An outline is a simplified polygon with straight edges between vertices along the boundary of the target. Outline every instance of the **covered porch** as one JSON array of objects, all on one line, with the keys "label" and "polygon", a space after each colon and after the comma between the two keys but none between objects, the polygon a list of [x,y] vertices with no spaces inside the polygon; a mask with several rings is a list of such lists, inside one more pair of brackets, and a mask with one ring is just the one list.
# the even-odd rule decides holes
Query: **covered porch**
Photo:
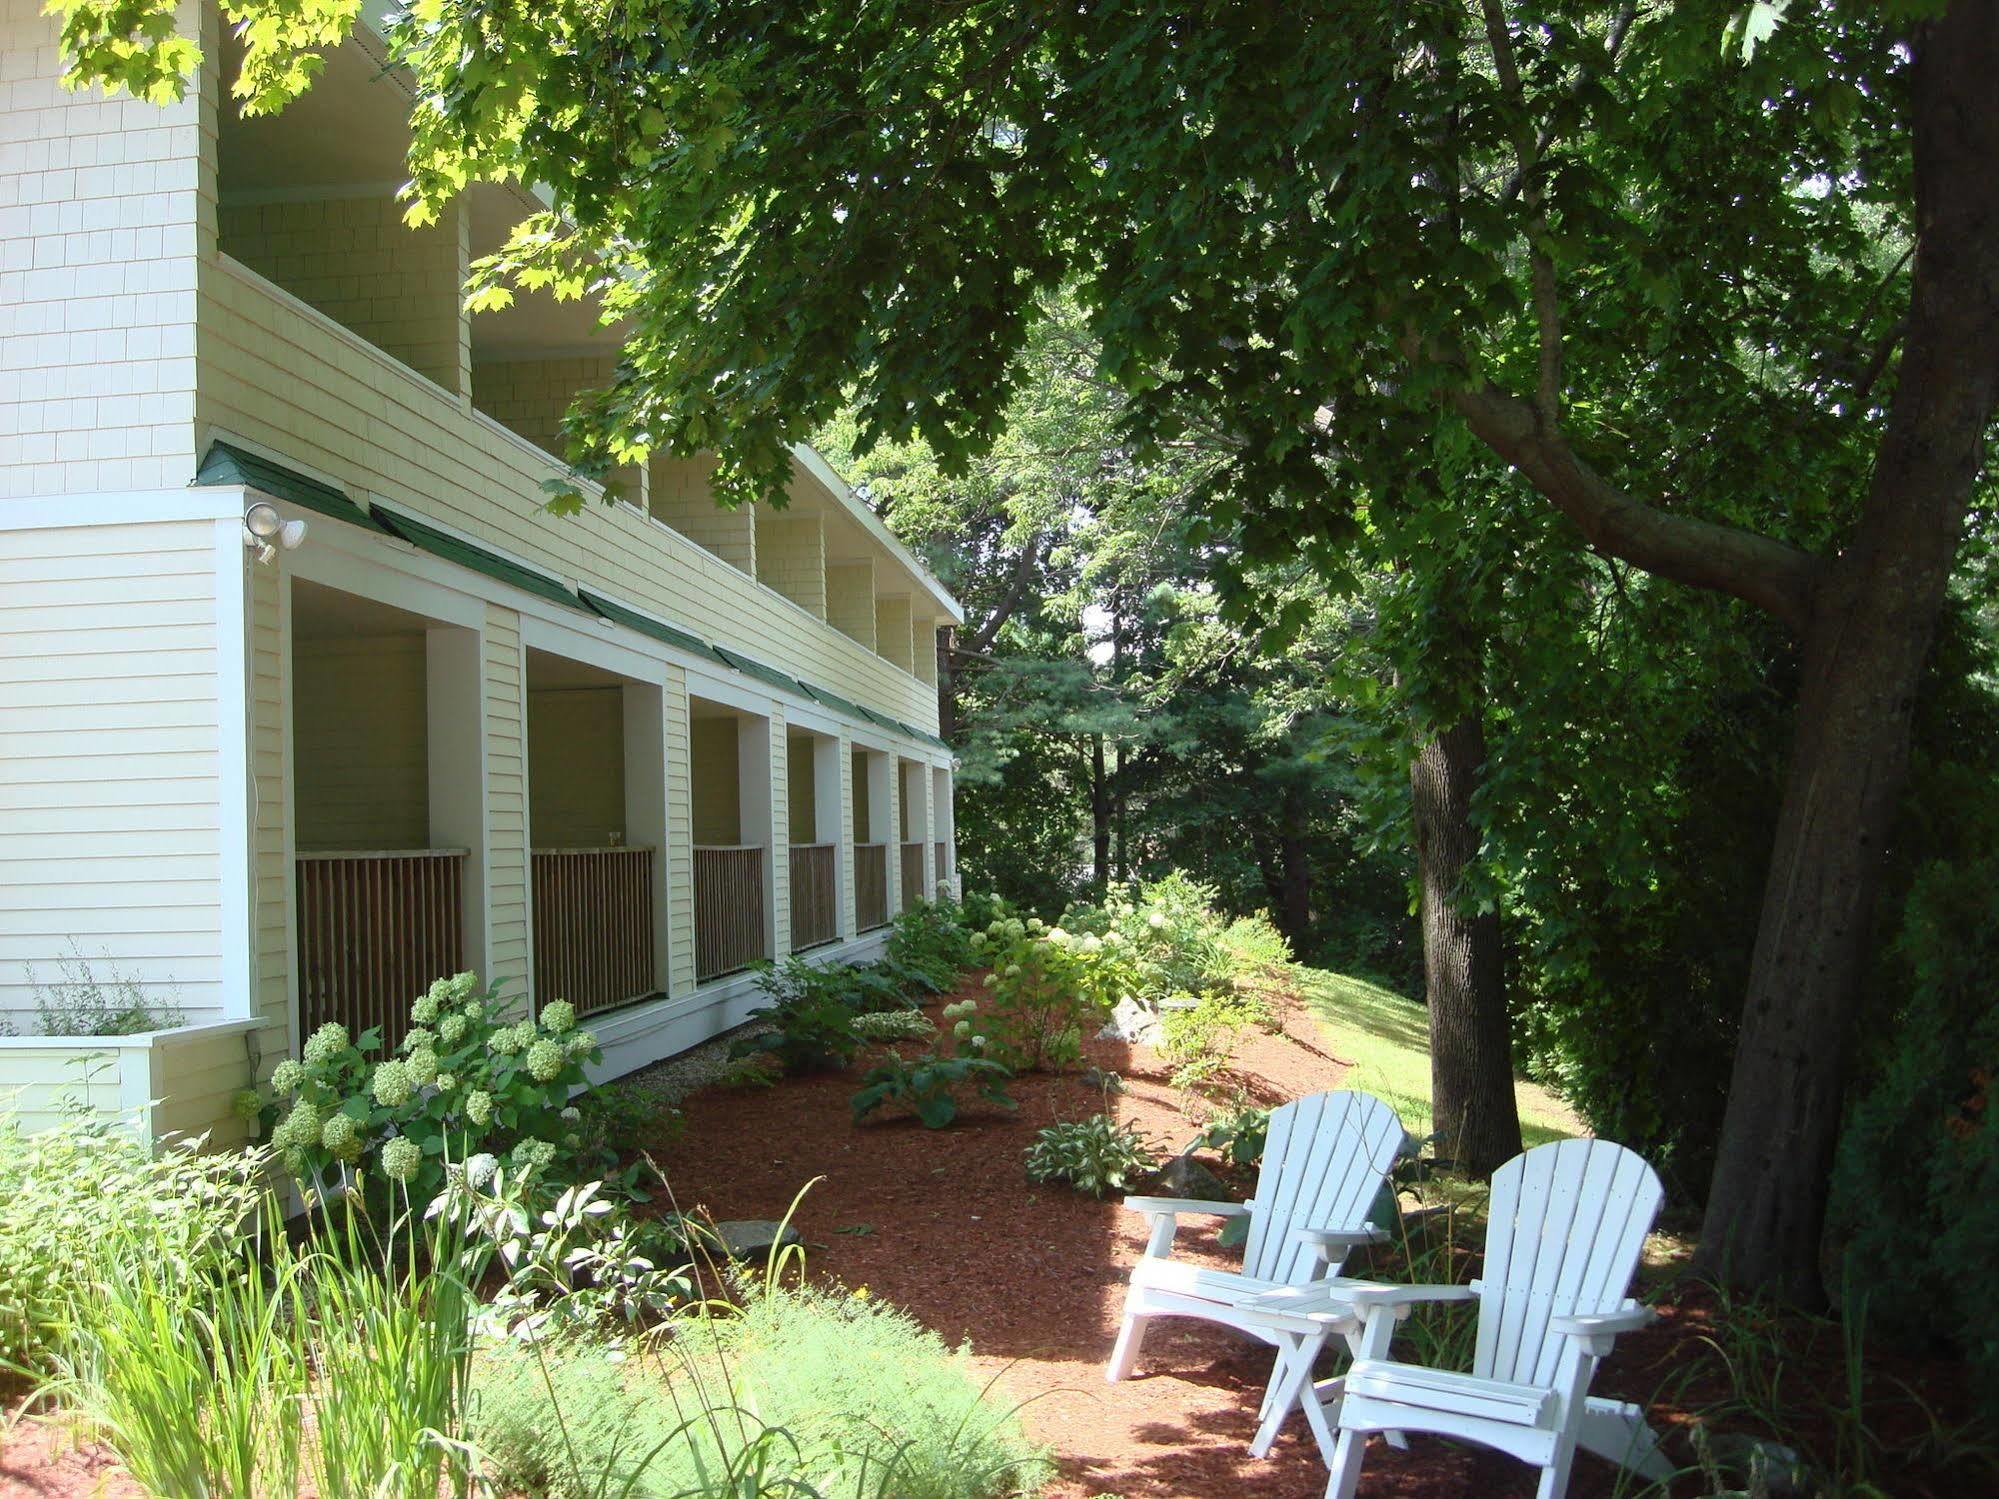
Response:
[{"label": "covered porch", "polygon": [[690,776],[692,797],[695,982],[706,983],[776,955],[772,798],[772,736],[770,718],[698,696],[690,696]]}]

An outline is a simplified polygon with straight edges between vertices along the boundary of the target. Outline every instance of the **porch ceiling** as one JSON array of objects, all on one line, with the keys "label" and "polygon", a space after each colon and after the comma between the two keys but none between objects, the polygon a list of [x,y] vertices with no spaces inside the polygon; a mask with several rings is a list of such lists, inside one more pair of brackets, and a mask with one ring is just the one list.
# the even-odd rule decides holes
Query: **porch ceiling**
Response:
[{"label": "porch ceiling", "polygon": [[369,638],[404,635],[427,630],[433,622],[409,611],[301,579],[293,579],[292,628],[296,639]]}]

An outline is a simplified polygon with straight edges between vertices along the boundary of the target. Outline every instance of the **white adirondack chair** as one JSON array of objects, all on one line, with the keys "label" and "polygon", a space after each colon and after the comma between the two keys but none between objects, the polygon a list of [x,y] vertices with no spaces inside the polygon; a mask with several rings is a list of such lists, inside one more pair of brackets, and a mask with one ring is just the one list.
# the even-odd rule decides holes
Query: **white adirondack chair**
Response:
[{"label": "white adirondack chair", "polygon": [[[1273,1109],[1254,1199],[1242,1204],[1140,1196],[1126,1197],[1125,1207],[1149,1216],[1151,1231],[1146,1253],[1132,1273],[1121,1326],[1105,1376],[1114,1383],[1132,1372],[1148,1322],[1159,1316],[1191,1317],[1231,1326],[1283,1348],[1284,1338],[1241,1308],[1247,1302],[1278,1287],[1302,1284],[1336,1273],[1353,1247],[1387,1238],[1386,1230],[1368,1222],[1368,1213],[1408,1136],[1394,1109],[1377,1098],[1357,1092],[1335,1091],[1309,1095]],[[1170,1258],[1180,1215],[1249,1216],[1249,1228],[1241,1271],[1206,1268]]]},{"label": "white adirondack chair", "polygon": [[[1492,1446],[1542,1468],[1538,1499],[1564,1495],[1577,1443],[1644,1473],[1666,1466],[1639,1408],[1587,1396],[1595,1370],[1619,1334],[1644,1327],[1655,1314],[1626,1297],[1645,1237],[1657,1216],[1663,1194],[1657,1176],[1640,1156],[1611,1142],[1581,1138],[1540,1146],[1507,1163],[1493,1177],[1483,1279],[1468,1286],[1341,1286],[1335,1293],[1351,1305],[1360,1330],[1355,1362],[1345,1375],[1306,1393],[1339,1432],[1329,1457],[1328,1499],[1352,1499],[1359,1481],[1367,1432],[1431,1432]],[[1475,1299],[1480,1308],[1472,1373],[1446,1372],[1384,1358],[1394,1326],[1418,1302]]]}]

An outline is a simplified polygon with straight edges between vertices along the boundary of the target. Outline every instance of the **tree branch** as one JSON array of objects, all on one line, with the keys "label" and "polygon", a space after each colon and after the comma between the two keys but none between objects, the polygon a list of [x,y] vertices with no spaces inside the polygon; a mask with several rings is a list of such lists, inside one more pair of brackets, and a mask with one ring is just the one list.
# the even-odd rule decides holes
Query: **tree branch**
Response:
[{"label": "tree branch", "polygon": [[1038,533],[1028,540],[1018,557],[1006,593],[974,634],[961,654],[977,655],[990,649],[1000,630],[1024,602],[1035,575],[1044,538]]},{"label": "tree branch", "polygon": [[1537,325],[1538,365],[1535,410],[1545,428],[1552,433],[1559,422],[1562,381],[1562,339],[1559,298],[1553,264],[1544,246],[1547,224],[1544,194],[1538,171],[1544,146],[1538,143],[1529,124],[1525,94],[1510,39],[1503,0],[1482,0],[1482,11],[1498,80],[1514,115],[1513,130],[1522,200],[1528,211],[1527,237],[1533,306]]},{"label": "tree branch", "polygon": [[1629,562],[1655,575],[1738,597],[1765,610],[1800,635],[1809,621],[1815,588],[1827,564],[1818,556],[1758,533],[1665,511],[1634,498],[1603,478],[1570,449],[1560,433],[1543,425],[1532,405],[1489,384],[1451,393],[1449,403],[1488,447],[1512,465],[1578,527],[1593,550]]}]

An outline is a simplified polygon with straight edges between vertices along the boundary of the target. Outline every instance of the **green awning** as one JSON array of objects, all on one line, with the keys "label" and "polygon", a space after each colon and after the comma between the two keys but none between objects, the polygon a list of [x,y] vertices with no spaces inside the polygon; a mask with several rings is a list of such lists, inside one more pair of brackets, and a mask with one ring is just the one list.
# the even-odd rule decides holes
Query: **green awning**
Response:
[{"label": "green awning", "polygon": [[192,482],[198,486],[242,486],[345,522],[378,532],[386,529],[339,489],[274,462],[221,441],[213,441]]},{"label": "green awning", "polygon": [[374,514],[392,533],[444,560],[455,563],[554,602],[581,609],[584,605],[570,589],[555,579],[401,513],[377,506]]},{"label": "green awning", "polygon": [[828,690],[808,682],[801,682],[806,694],[824,706],[853,717],[863,717],[863,711],[857,704]]},{"label": "green awning", "polygon": [[723,646],[717,645],[714,649],[717,656],[728,665],[770,686],[802,697],[809,696],[806,688],[797,680],[775,669]]},{"label": "green awning", "polygon": [[715,661],[723,659],[717,651],[697,636],[639,613],[623,605],[586,590],[579,590],[584,603],[591,609],[604,617],[654,639]]}]

